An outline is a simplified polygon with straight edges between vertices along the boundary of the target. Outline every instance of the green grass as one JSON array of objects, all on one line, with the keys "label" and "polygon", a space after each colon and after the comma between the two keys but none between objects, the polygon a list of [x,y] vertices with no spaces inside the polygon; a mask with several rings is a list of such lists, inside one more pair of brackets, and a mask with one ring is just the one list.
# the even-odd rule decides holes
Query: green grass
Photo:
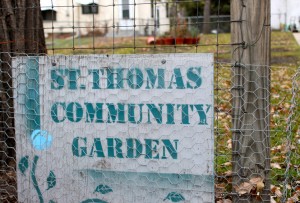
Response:
[{"label": "green grass", "polygon": [[[286,130],[288,117],[291,104],[292,90],[292,78],[300,64],[300,48],[293,37],[291,33],[276,32],[272,34],[272,62],[271,85],[271,131],[271,147],[274,147],[271,151],[271,163],[279,163],[282,169],[273,169],[271,172],[271,177],[273,177],[273,184],[279,184],[284,178],[284,172],[286,168],[285,160],[287,155],[285,148],[287,144],[287,139],[288,133]],[[294,181],[300,180],[300,174],[296,172],[300,166],[300,159],[296,156],[300,155],[299,146],[296,146],[297,140],[297,132],[300,120],[299,115],[300,109],[298,104],[295,109],[295,114],[293,117],[294,122],[292,137],[292,144],[296,147],[292,151],[292,166],[290,172]],[[299,94],[298,94],[297,101],[299,105]],[[298,85],[300,81],[298,77]]]},{"label": "green grass", "polygon": [[59,39],[47,39],[48,50],[48,54],[67,54],[65,55],[74,54],[134,54],[132,53],[141,54],[171,53],[219,53],[219,58],[226,58],[230,57],[230,46],[219,45],[221,46],[217,47],[217,40],[219,44],[226,44],[230,43],[230,34],[220,34],[217,39],[217,35],[212,34],[210,35],[205,35],[201,36],[200,42],[197,46],[178,45],[164,46],[166,45],[146,45],[147,39],[146,37],[126,38],[114,38],[94,37],[94,41],[92,37],[79,38]]}]

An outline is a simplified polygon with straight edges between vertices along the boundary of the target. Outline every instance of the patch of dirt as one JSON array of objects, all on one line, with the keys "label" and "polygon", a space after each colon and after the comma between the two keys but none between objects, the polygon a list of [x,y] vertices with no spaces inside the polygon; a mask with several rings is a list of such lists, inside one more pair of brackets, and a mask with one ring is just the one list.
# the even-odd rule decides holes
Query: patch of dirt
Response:
[{"label": "patch of dirt", "polygon": [[286,64],[290,63],[295,64],[299,63],[299,61],[300,61],[298,57],[292,56],[285,56],[281,57],[275,56],[277,57],[272,56],[274,57],[271,57],[271,63],[272,65],[277,64]]},{"label": "patch of dirt", "polygon": [[274,52],[285,52],[290,51],[295,49],[293,48],[289,48],[291,49],[287,48],[279,47],[281,48],[272,48],[271,51]]}]

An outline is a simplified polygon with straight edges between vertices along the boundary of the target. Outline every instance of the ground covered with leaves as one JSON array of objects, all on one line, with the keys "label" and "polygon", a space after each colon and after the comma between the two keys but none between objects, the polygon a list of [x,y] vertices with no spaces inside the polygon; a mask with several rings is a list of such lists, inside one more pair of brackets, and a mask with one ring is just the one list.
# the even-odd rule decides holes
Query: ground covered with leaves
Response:
[{"label": "ground covered with leaves", "polygon": [[[270,128],[271,144],[271,175],[270,173],[272,203],[277,202],[286,202],[290,203],[299,201],[300,193],[300,132],[299,127],[300,105],[300,95],[299,91],[300,81],[300,76],[294,78],[300,64],[300,47],[296,42],[291,33],[277,32],[273,32],[271,46],[272,50],[271,67],[271,100],[270,113],[271,124]],[[229,203],[233,200],[230,194],[232,190],[231,152],[232,148],[231,135],[231,97],[230,92],[221,91],[225,89],[227,90],[231,87],[230,70],[224,65],[219,67],[220,72],[218,78],[216,75],[216,81],[219,86],[219,90],[215,92],[216,121],[215,126],[216,165],[216,200],[220,203]],[[257,195],[264,181],[258,181],[254,178],[234,189],[239,195],[248,194],[252,194]],[[226,54],[220,56],[226,58]]]}]

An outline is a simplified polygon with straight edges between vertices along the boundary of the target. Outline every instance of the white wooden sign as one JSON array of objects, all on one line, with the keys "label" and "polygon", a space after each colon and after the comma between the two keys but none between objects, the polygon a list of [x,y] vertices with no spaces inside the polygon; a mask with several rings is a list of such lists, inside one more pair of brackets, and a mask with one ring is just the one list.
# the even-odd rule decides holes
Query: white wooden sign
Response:
[{"label": "white wooden sign", "polygon": [[214,202],[213,165],[214,160],[213,111],[213,54],[162,54],[160,55],[111,55],[19,57],[14,59],[13,67],[18,173],[18,197],[20,202],[113,202],[117,203],[166,202]]}]

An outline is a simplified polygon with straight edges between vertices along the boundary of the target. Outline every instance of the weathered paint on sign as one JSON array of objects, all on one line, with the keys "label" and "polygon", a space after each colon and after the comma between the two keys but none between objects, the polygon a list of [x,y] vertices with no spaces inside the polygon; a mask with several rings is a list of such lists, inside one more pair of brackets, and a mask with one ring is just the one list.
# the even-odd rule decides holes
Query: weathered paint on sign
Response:
[{"label": "weathered paint on sign", "polygon": [[20,202],[138,202],[213,202],[213,147],[213,54],[172,54],[170,55],[115,55],[65,56],[19,57],[14,59],[13,63],[17,149],[18,173],[18,197]]}]

